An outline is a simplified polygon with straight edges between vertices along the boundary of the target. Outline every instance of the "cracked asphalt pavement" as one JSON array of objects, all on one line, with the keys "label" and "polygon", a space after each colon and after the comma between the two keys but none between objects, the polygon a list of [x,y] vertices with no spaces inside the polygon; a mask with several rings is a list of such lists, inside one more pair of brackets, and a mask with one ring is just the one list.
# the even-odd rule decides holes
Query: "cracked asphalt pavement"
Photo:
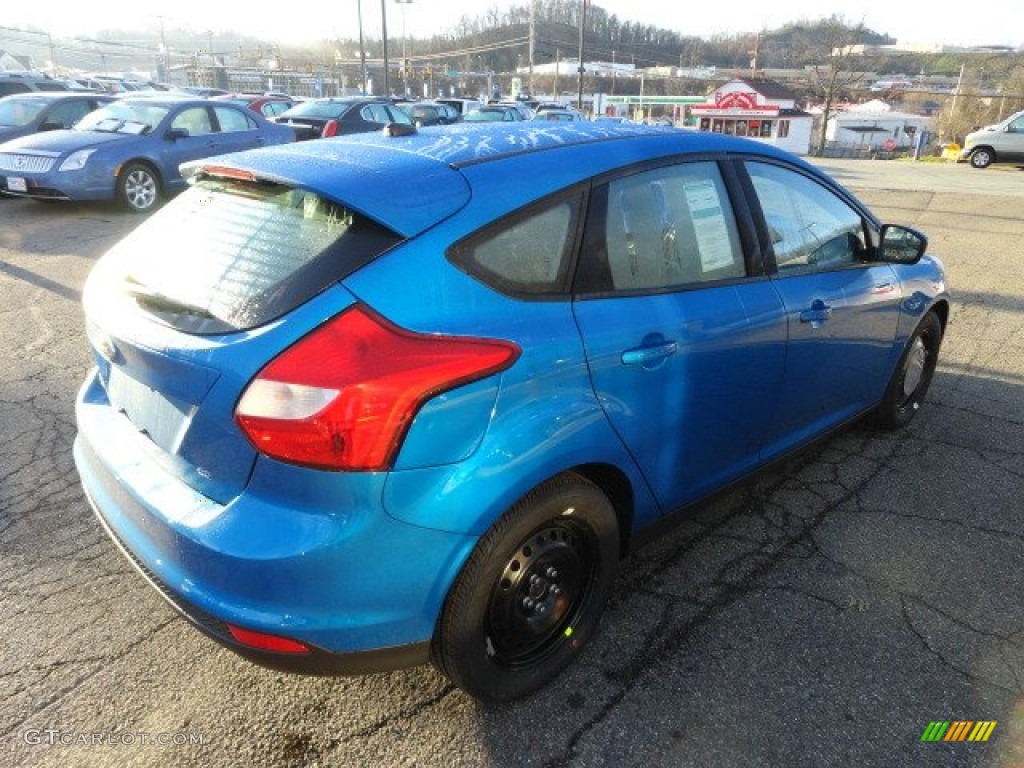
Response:
[{"label": "cracked asphalt pavement", "polygon": [[[308,678],[275,673],[249,664],[196,633],[137,575],[102,532],[80,491],[71,455],[74,395],[90,364],[79,298],[84,279],[97,257],[140,220],[99,205],[42,205],[26,200],[0,199],[0,766],[423,766],[886,766],[1024,766],[1024,258],[1024,170],[1009,168],[830,160],[820,163],[870,204],[883,219],[922,228],[948,269],[954,308],[928,401],[909,429],[888,434],[857,424],[696,512],[670,534],[625,560],[601,630],[573,667],[554,684],[528,700],[501,706],[481,705],[454,689],[430,667],[356,678]],[[997,721],[988,742],[921,742],[930,721]]]}]

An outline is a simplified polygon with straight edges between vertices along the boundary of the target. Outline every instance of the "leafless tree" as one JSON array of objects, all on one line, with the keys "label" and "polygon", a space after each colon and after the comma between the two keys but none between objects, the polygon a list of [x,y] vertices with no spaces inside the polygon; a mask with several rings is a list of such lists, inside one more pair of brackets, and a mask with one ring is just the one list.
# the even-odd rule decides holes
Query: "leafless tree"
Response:
[{"label": "leafless tree", "polygon": [[828,125],[834,113],[833,105],[849,90],[862,85],[863,74],[858,70],[857,64],[861,58],[854,47],[865,38],[867,30],[863,23],[851,24],[842,17],[834,15],[822,23],[826,43],[830,52],[825,63],[813,67],[812,91],[822,104],[822,113],[817,144],[819,153],[825,148]]}]

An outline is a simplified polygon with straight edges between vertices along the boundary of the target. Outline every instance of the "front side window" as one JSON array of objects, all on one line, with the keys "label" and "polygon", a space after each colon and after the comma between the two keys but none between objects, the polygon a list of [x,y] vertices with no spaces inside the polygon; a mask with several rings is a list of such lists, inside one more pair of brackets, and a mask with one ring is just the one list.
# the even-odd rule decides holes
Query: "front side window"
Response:
[{"label": "front side window", "polygon": [[779,272],[805,272],[844,266],[861,261],[866,253],[863,222],[860,214],[834,193],[800,173],[766,163],[748,162],[746,166],[763,213]]},{"label": "front side window", "polygon": [[500,291],[514,295],[526,294],[530,295],[549,294],[561,291],[565,284],[581,201],[579,194],[549,201],[520,213],[456,245],[451,251],[450,258],[459,267]]},{"label": "front side window", "polygon": [[207,111],[205,107],[195,107],[185,109],[173,119],[170,128],[187,130],[189,136],[205,135],[213,132],[213,128]]},{"label": "front side window", "polygon": [[598,192],[588,225],[578,287],[583,293],[626,292],[661,290],[745,276],[746,271],[742,248],[727,190],[715,162],[695,162],[670,166],[614,180]]}]

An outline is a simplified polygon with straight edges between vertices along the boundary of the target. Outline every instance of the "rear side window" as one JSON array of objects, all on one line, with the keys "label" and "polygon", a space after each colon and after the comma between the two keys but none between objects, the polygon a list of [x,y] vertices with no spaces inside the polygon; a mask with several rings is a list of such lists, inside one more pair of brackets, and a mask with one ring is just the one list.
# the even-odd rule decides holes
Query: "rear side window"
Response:
[{"label": "rear side window", "polygon": [[581,194],[575,194],[546,201],[523,211],[454,246],[450,253],[451,262],[501,292],[512,295],[541,295],[564,292],[570,264],[570,258],[581,205]]},{"label": "rear side window", "polygon": [[742,278],[746,275],[746,267],[729,195],[716,163],[707,161],[677,164],[616,179],[596,191],[594,208],[588,221],[577,287],[579,293],[640,292],[666,290],[723,280]]},{"label": "rear side window", "polygon": [[278,185],[219,179],[203,179],[170,202],[109,251],[96,268],[104,290],[112,291],[175,327],[190,333],[221,333],[253,328],[283,315],[361,267],[400,241],[399,235],[311,191]]},{"label": "rear side window", "polygon": [[249,118],[244,112],[227,107],[218,106],[214,108],[221,132],[234,132],[252,130],[256,128],[254,121]]}]

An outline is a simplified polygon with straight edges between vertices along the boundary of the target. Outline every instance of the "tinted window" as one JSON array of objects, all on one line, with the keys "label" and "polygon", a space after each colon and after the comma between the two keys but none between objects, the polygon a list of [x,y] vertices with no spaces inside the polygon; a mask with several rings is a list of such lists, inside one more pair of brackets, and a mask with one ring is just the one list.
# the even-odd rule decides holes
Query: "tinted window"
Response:
[{"label": "tinted window", "polygon": [[371,104],[364,107],[360,113],[363,120],[367,122],[384,124],[391,122],[389,112],[383,104]]},{"label": "tinted window", "polygon": [[742,277],[747,273],[729,196],[715,162],[697,162],[670,166],[617,179],[598,190],[593,213],[588,224],[578,286],[582,292],[635,291],[658,290],[718,280]]},{"label": "tinted window", "polygon": [[571,249],[580,207],[579,195],[549,201],[520,213],[455,246],[450,255],[453,262],[498,290],[510,294],[541,294],[559,292],[564,287],[570,261]]},{"label": "tinted window", "polygon": [[70,101],[56,106],[45,118],[45,123],[59,125],[64,128],[68,128],[75,124],[76,122],[95,108],[91,103],[83,101]]},{"label": "tinted window", "polygon": [[403,124],[413,124],[413,122],[409,115],[401,109],[397,107],[390,107],[385,111],[391,116],[384,122],[391,122]]},{"label": "tinted window", "polygon": [[762,209],[779,271],[811,271],[850,264],[862,260],[865,254],[863,222],[860,215],[836,194],[802,174],[770,164],[751,162],[746,164]]},{"label": "tinted window", "polygon": [[0,96],[29,92],[33,90],[23,83],[15,82],[4,82],[0,81]]},{"label": "tinted window", "polygon": [[207,179],[186,190],[117,244],[103,261],[103,280],[112,292],[135,301],[140,307],[182,330],[197,333],[218,333],[255,327],[284,314],[362,266],[398,242],[399,236],[344,208],[309,191],[284,186]]}]

